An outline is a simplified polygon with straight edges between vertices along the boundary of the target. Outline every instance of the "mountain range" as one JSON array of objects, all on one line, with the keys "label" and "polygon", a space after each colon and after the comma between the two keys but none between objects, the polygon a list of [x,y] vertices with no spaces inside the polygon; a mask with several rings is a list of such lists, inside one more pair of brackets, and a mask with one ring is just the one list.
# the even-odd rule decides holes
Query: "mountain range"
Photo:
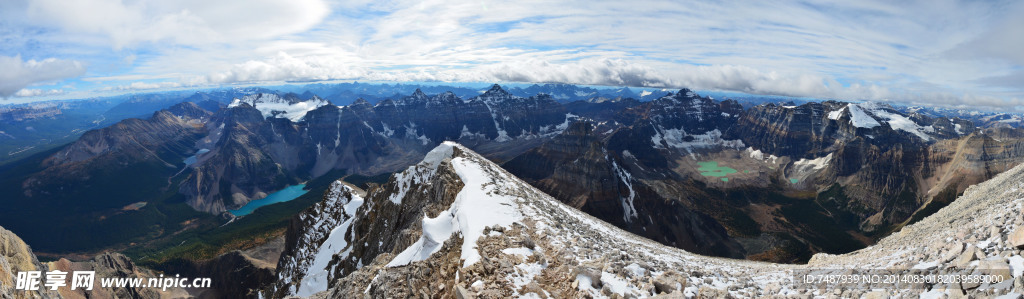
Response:
[{"label": "mountain range", "polygon": [[[797,106],[768,103],[748,108],[733,100],[718,101],[686,89],[649,101],[626,99],[595,99],[562,104],[550,95],[517,96],[496,85],[466,100],[450,92],[428,95],[417,88],[411,95],[372,104],[362,99],[341,107],[314,95],[258,93],[239,96],[226,104],[182,102],[144,119],[127,119],[105,128],[90,131],[69,145],[11,166],[0,187],[15,196],[5,201],[20,210],[8,219],[35,219],[52,213],[54,203],[69,207],[66,220],[48,230],[31,221],[3,224],[15,231],[38,231],[96,240],[79,244],[112,244],[143,241],[194,228],[189,219],[234,218],[224,213],[289,186],[325,176],[358,175],[368,177],[399,171],[421,159],[426,152],[443,141],[457,141],[498,163],[521,179],[569,205],[638,235],[697,253],[783,262],[805,261],[815,252],[841,253],[861,248],[951,202],[962,191],[1018,164],[1022,155],[1020,129],[998,122],[980,126],[967,119],[904,111],[879,103],[812,102]],[[80,251],[98,247],[46,240],[29,239],[45,251]],[[99,227],[117,232],[97,239],[88,234]],[[127,228],[120,225],[140,219],[147,226]]]},{"label": "mountain range", "polygon": [[[129,250],[150,265],[166,270],[252,276],[259,283],[221,291],[279,297],[288,295],[373,296],[454,295],[509,296],[533,293],[559,297],[570,296],[716,292],[751,268],[756,273],[786,270],[792,266],[711,260],[694,254],[783,263],[818,263],[860,249],[891,254],[892,241],[911,229],[936,230],[932,215],[967,209],[960,197],[987,208],[975,186],[998,177],[1012,186],[1015,168],[1024,156],[1024,133],[1013,115],[967,113],[955,110],[840,102],[768,103],[747,107],[737,100],[716,100],[687,89],[634,100],[629,89],[594,94],[584,87],[550,85],[508,89],[495,85],[464,98],[452,91],[429,94],[418,88],[406,96],[353,101],[341,106],[312,92],[278,94],[265,89],[239,90],[161,98],[173,104],[144,118],[127,118],[105,127],[87,131],[73,142],[0,166],[0,205],[0,224],[16,233],[40,255],[53,260],[70,254],[89,258],[107,250]],[[267,264],[217,246],[215,258],[199,260],[151,260],[151,256],[193,247],[175,247],[204,234],[223,234],[224,227],[276,230],[284,245],[271,280]],[[972,258],[1018,256],[1011,233],[1020,222],[1006,215],[997,233],[962,240],[978,250],[948,248],[897,260],[927,263],[927,259],[972,253]],[[286,222],[228,212],[296,184],[306,184],[312,199],[292,204],[287,211],[306,209]],[[794,294],[784,287],[764,290],[774,279],[726,288],[731,295]],[[450,279],[440,286],[423,273],[437,273]],[[575,101],[547,92],[578,91]],[[408,289],[390,286],[406,276]],[[59,113],[19,114],[22,119]],[[157,104],[128,100],[141,108]],[[1013,258],[1000,260],[1018,270]],[[721,273],[709,282],[706,271]],[[693,270],[679,263],[701,264]]]}]

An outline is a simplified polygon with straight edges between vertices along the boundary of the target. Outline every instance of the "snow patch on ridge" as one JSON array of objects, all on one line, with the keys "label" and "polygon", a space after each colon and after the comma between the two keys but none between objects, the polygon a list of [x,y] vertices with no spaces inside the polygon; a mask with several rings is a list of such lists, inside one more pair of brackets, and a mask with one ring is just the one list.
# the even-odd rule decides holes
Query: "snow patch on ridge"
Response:
[{"label": "snow patch on ridge", "polygon": [[398,190],[389,196],[389,200],[396,205],[401,203],[407,192],[415,185],[427,182],[432,177],[441,161],[452,156],[454,143],[449,142],[445,142],[427,153],[423,161],[416,165],[410,166],[406,171],[395,173],[394,177]]},{"label": "snow patch on ridge", "polygon": [[828,114],[828,118],[832,120],[839,120],[841,117],[842,111],[848,109],[845,105],[843,108],[833,111],[829,112]]},{"label": "snow patch on ridge", "polygon": [[811,169],[815,170],[819,170],[823,169],[828,165],[832,158],[832,153],[829,153],[827,156],[818,158],[811,160],[805,159],[801,159],[793,163],[796,169],[802,171]]},{"label": "snow patch on ridge", "polygon": [[745,151],[751,158],[774,164],[777,162],[778,157],[770,154],[766,156],[763,152],[759,150],[755,150],[751,147],[747,147]]},{"label": "snow patch on ridge", "polygon": [[[613,168],[616,174],[623,182],[627,187],[629,191],[629,197],[621,197],[621,203],[623,207],[624,213],[623,217],[625,222],[630,223],[631,219],[638,218],[638,214],[634,204],[634,198],[636,197],[636,193],[633,188],[632,183],[632,177],[630,173],[619,167],[615,161],[612,161]],[[606,160],[611,160],[607,157],[606,155]]]},{"label": "snow patch on ridge", "polygon": [[[455,157],[450,161],[454,170],[464,184],[449,209],[443,212],[437,218],[423,218],[424,233],[418,241],[398,254],[387,266],[399,266],[428,258],[433,253],[440,249],[441,245],[456,232],[460,232],[463,237],[461,258],[465,261],[463,267],[474,264],[480,260],[480,255],[476,247],[477,240],[482,236],[485,227],[494,226],[507,227],[522,218],[514,197],[496,192],[499,187],[497,183],[509,178],[496,178],[494,174],[486,170],[476,161],[463,157]],[[454,143],[447,142],[443,144],[452,147]]]},{"label": "snow patch on ridge", "polygon": [[[930,126],[923,126],[919,125],[909,118],[900,114],[891,112],[885,109],[884,105],[874,102],[868,102],[864,103],[847,105],[851,113],[853,124],[858,127],[871,128],[882,125],[878,122],[885,122],[894,130],[898,130],[910,133],[926,141],[933,139],[927,133],[934,132],[934,127]],[[867,112],[874,116],[872,118]]]},{"label": "snow patch on ridge", "polygon": [[881,125],[875,119],[868,115],[857,105],[852,104],[847,106],[847,108],[851,115],[851,120],[852,124],[856,127],[863,128],[873,128]]},{"label": "snow patch on ridge", "polygon": [[[691,135],[682,129],[667,129],[656,127],[654,136],[650,139],[656,148],[669,148],[684,149],[691,153],[697,148],[709,148],[717,146],[728,148],[740,149],[746,147],[741,140],[725,140],[721,138],[722,134],[720,130],[716,129],[697,135]],[[690,141],[686,141],[687,137],[692,138]]]},{"label": "snow patch on ridge", "polygon": [[329,104],[329,102],[320,98],[315,96],[307,101],[289,103],[289,101],[275,94],[269,94],[261,93],[259,94],[247,95],[239,99],[234,99],[228,106],[228,108],[236,107],[245,102],[260,111],[264,118],[276,117],[279,118],[286,118],[294,122],[298,122],[310,111]]},{"label": "snow patch on ridge", "polygon": [[[343,198],[341,190],[343,187],[351,196],[348,202],[343,205],[344,222],[332,229],[326,240],[322,243],[318,249],[311,265],[307,268],[295,295],[302,297],[307,297],[319,292],[327,290],[329,281],[328,280],[330,273],[333,272],[333,267],[327,268],[330,262],[336,254],[340,253],[344,250],[343,256],[347,256],[351,249],[345,238],[354,219],[355,213],[358,208],[362,206],[364,199],[353,192],[352,188],[339,182],[332,183],[331,192],[339,195],[329,199],[337,201]],[[322,226],[323,219],[317,223]]]}]

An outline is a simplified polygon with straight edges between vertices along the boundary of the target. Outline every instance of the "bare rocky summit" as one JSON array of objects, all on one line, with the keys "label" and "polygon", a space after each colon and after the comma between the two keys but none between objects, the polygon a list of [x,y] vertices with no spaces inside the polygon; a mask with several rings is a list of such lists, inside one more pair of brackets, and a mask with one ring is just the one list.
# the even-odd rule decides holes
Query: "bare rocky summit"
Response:
[{"label": "bare rocky summit", "polygon": [[[1024,293],[1024,259],[1015,236],[1021,231],[1024,202],[1024,167],[1017,167],[972,188],[951,205],[866,249],[842,255],[817,254],[808,265],[787,265],[701,256],[633,235],[564,204],[521,181],[489,161],[456,143],[444,143],[430,153],[425,161],[396,176],[381,188],[372,190],[364,198],[341,186],[326,195],[326,204],[307,211],[303,217],[319,216],[326,223],[339,223],[329,218],[341,219],[345,225],[297,227],[295,232],[314,230],[316,238],[291,237],[278,269],[293,269],[279,274],[283,283],[263,295],[278,297],[309,296],[315,298],[402,298],[406,297],[483,298],[527,297],[538,298],[632,298],[665,295],[677,297],[793,297],[798,298],[959,297],[983,298]],[[820,290],[794,283],[794,273],[848,273],[857,269],[884,271],[893,274],[911,274],[926,270],[949,274],[989,274],[1005,279],[998,283],[917,284],[914,288],[869,288],[853,285]],[[306,277],[326,270],[328,279],[313,282]],[[327,254],[330,261],[322,266],[310,262]],[[420,211],[394,212],[420,206]]]}]

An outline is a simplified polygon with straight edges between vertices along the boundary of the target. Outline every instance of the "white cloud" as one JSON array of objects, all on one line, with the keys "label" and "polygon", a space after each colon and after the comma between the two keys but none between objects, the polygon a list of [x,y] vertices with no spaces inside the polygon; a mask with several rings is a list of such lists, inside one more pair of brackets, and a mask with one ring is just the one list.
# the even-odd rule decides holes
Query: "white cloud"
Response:
[{"label": "white cloud", "polygon": [[66,93],[64,90],[56,89],[22,89],[13,94],[16,97],[32,97],[47,96],[62,95]]},{"label": "white cloud", "polygon": [[184,86],[183,84],[176,82],[157,82],[153,83],[145,82],[133,82],[126,85],[121,85],[101,88],[100,91],[127,91],[146,90],[157,89],[176,88]]},{"label": "white cloud", "polygon": [[[709,1],[562,1],[418,0],[324,2],[317,0],[156,1],[86,0],[80,1],[38,0],[27,2],[12,1],[13,5],[0,3],[0,17],[47,29],[37,39],[75,45],[59,49],[81,55],[78,45],[103,44],[107,60],[93,65],[120,64],[123,69],[97,74],[91,81],[103,86],[116,85],[116,78],[145,82],[176,79],[182,85],[341,79],[443,81],[504,81],[549,82],[727,90],[758,94],[848,99],[888,99],[937,103],[1012,105],[1013,99],[1024,98],[1024,87],[1019,83],[1024,65],[1023,2],[937,0],[913,2],[871,1],[736,2]],[[109,86],[105,90],[135,90],[129,86]],[[14,38],[17,47],[33,44]]]},{"label": "white cloud", "polygon": [[23,61],[20,56],[8,57],[10,56],[0,56],[0,97],[9,97],[27,86],[38,83],[47,82],[80,76],[85,73],[86,67],[79,61],[50,58],[39,61],[35,60]]},{"label": "white cloud", "polygon": [[576,62],[558,63],[552,63],[548,61],[532,59],[519,62],[508,62],[482,67],[480,71],[484,77],[497,81],[535,82],[542,83],[562,83],[566,82],[580,84],[628,86],[668,87],[679,86],[669,78],[648,66],[619,59],[600,58],[602,59],[584,59]]},{"label": "white cloud", "polygon": [[271,38],[304,31],[319,23],[330,11],[328,5],[320,0],[257,0],[211,1],[194,0],[172,1],[146,0],[142,1],[96,0],[63,1],[58,0],[34,0],[27,4],[26,15],[28,22],[36,26],[55,27],[67,32],[96,34],[107,38],[115,49],[147,42],[169,41],[175,44],[195,45]]},{"label": "white cloud", "polygon": [[210,83],[224,83],[297,80],[327,80],[361,78],[369,72],[363,68],[354,67],[343,59],[332,57],[317,56],[301,58],[294,57],[284,52],[279,52],[277,55],[266,60],[252,60],[232,66],[228,71],[216,73],[206,76],[203,81]]},{"label": "white cloud", "polygon": [[711,89],[735,91],[753,94],[776,95],[804,97],[813,96],[822,96],[835,97],[835,90],[827,84],[828,79],[819,75],[805,73],[785,74],[773,71],[764,72],[750,67],[731,65],[715,65],[711,66],[688,66],[682,67],[675,72],[673,78],[677,78],[678,84],[698,89]]}]

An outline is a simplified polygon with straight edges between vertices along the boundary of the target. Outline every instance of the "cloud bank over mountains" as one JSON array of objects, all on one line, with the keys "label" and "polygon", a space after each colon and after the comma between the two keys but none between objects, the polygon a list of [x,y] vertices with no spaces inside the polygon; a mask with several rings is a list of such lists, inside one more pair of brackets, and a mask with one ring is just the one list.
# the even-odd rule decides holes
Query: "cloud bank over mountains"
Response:
[{"label": "cloud bank over mountains", "polygon": [[13,95],[20,96],[27,96],[50,95],[57,93],[53,91],[46,91],[34,89],[23,89],[28,86],[35,83],[53,81],[80,76],[84,74],[86,70],[85,65],[79,61],[50,58],[39,61],[33,60],[24,60],[19,56],[10,57],[6,56],[0,56],[0,92],[0,96],[5,98]]},{"label": "cloud bank over mountains", "polygon": [[[317,81],[317,80],[500,81],[689,88],[846,100],[893,100],[958,106],[980,104],[1012,108],[1024,99],[1024,4],[1016,1],[963,2],[953,0],[891,3],[887,1],[758,3],[643,1],[630,2],[553,1],[140,1],[98,0],[68,2],[55,0],[10,1],[0,5],[4,21],[0,37],[9,43],[0,53],[25,65],[33,61],[77,62],[80,69],[3,85],[3,96],[19,96],[19,90],[61,90],[64,85],[72,85],[65,97],[89,93],[281,81]],[[39,96],[49,93],[24,91],[20,95]]]}]

